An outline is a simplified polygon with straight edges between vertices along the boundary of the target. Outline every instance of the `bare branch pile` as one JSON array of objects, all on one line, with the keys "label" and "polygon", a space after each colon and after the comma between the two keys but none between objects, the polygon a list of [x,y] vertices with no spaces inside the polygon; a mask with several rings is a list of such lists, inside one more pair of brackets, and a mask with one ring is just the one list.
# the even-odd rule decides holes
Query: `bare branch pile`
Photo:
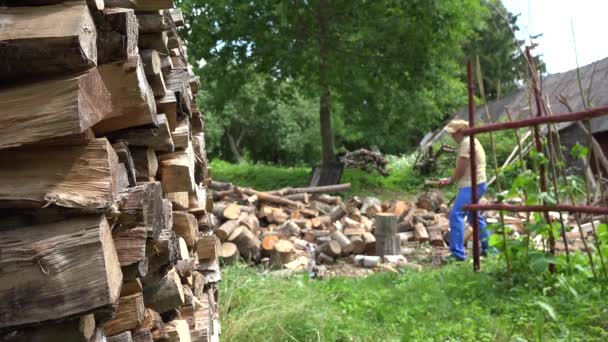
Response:
[{"label": "bare branch pile", "polygon": [[370,173],[375,171],[384,176],[388,176],[387,166],[388,162],[382,153],[378,151],[370,151],[362,148],[351,152],[348,152],[343,156],[339,160],[348,168],[358,168]]}]

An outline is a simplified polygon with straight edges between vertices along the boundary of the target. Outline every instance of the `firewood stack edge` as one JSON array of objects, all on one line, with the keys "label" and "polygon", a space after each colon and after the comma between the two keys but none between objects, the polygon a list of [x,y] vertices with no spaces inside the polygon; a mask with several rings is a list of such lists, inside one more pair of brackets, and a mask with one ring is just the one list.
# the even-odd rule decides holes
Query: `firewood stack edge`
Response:
[{"label": "firewood stack edge", "polygon": [[80,1],[36,0],[18,1],[0,0],[0,218],[0,341],[100,341],[123,342],[172,341],[212,341],[220,339],[217,284],[221,279],[215,245],[205,243],[212,235],[208,222],[206,185],[210,179],[205,147],[203,118],[195,100],[200,83],[187,61],[187,50],[177,31],[184,25],[183,15],[171,0],[94,0]]}]

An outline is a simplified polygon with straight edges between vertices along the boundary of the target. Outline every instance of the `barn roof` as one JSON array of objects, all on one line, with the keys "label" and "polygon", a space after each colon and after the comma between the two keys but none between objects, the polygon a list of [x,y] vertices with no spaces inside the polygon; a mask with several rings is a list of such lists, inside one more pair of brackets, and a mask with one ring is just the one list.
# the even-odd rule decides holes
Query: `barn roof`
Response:
[{"label": "barn roof", "polygon": [[[579,111],[584,109],[577,77],[577,69],[565,72],[553,74],[542,77],[541,81],[542,95],[554,114],[568,113],[568,109],[558,101],[558,96],[564,96],[574,111]],[[492,122],[508,121],[505,108],[509,107],[514,120],[526,118],[536,114],[534,100],[526,89],[520,89],[497,101],[488,102],[488,106]],[[592,107],[608,105],[608,57],[580,68],[582,86],[585,93],[589,91]],[[592,119],[592,129],[593,133],[608,131],[608,116]],[[428,134],[423,139],[419,145],[423,148],[427,147],[443,135],[443,131],[439,130]],[[484,106],[476,106],[476,123],[487,122]],[[452,118],[458,118],[468,120],[468,109],[465,107],[454,114]],[[564,123],[557,126],[560,130],[571,125],[573,123]],[[532,104],[532,111],[529,110]]]}]

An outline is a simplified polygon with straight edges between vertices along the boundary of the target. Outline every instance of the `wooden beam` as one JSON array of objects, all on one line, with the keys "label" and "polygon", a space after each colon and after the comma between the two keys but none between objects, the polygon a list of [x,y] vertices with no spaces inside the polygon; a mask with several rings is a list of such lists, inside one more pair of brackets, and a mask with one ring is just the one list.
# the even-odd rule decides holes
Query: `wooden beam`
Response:
[{"label": "wooden beam", "polygon": [[54,5],[35,7],[0,7],[0,16],[2,20],[2,30],[0,30],[0,44],[2,48],[0,55],[0,74],[3,78],[0,82],[27,76],[55,75],[83,71],[97,65],[96,29],[88,8],[84,2],[72,2]]},{"label": "wooden beam", "polygon": [[51,147],[44,149],[12,149],[0,151],[0,165],[4,165],[0,170],[0,207],[15,207],[38,208],[52,204],[62,207],[73,208],[89,211],[104,211],[113,206],[117,193],[120,189],[117,185],[117,178],[118,158],[108,141],[104,139],[98,139],[85,146]]},{"label": "wooden beam", "polygon": [[0,90],[0,149],[38,142],[47,139],[54,139],[82,133],[89,128],[110,114],[112,110],[110,96],[99,73],[96,69],[92,69],[87,72],[81,74],[7,88]]},{"label": "wooden beam", "polygon": [[107,317],[113,313],[113,306],[118,298],[122,281],[122,275],[110,228],[104,216],[94,216],[76,218],[54,223],[21,227],[17,229],[0,231],[0,249],[2,253],[0,260],[0,328],[20,325],[68,317],[85,312],[92,312]]}]

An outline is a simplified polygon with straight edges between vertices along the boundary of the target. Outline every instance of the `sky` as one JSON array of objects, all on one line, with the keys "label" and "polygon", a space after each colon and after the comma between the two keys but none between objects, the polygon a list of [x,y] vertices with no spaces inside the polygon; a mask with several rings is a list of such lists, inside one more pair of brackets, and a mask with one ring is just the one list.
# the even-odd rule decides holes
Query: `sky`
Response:
[{"label": "sky", "polygon": [[608,0],[502,0],[505,7],[513,14],[521,13],[517,23],[520,29],[518,34],[520,39],[540,34],[544,34],[534,41],[540,45],[533,52],[542,54],[542,59],[546,63],[548,73],[562,72],[576,68],[576,61],[571,22],[574,28],[579,65],[583,66],[608,56],[608,44],[605,37],[608,8]]}]

